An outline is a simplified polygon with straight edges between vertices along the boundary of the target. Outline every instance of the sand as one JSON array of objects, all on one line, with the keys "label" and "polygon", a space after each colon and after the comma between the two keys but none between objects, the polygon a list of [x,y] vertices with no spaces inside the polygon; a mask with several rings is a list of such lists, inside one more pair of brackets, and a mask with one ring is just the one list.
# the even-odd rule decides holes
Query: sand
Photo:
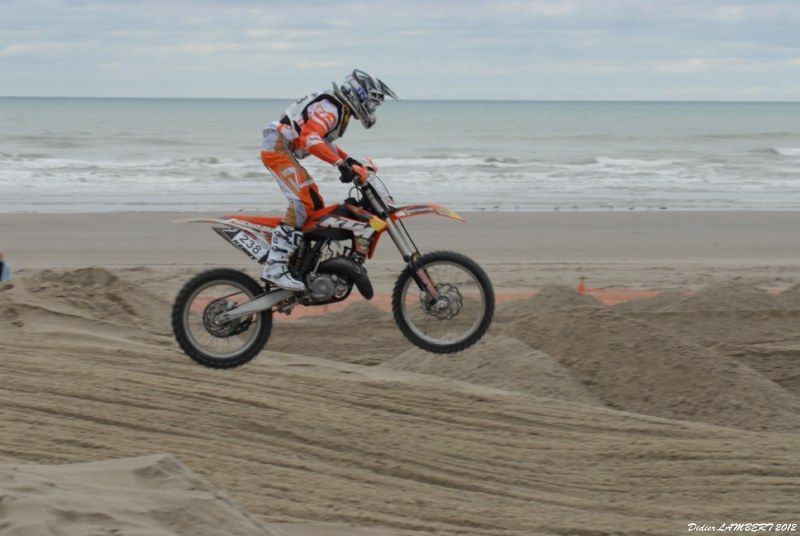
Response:
[{"label": "sand", "polygon": [[[426,219],[413,222],[419,245],[429,250],[445,247],[471,255],[487,267],[500,297],[495,323],[483,341],[459,355],[435,356],[412,347],[395,327],[384,298],[400,268],[388,242],[369,268],[379,294],[374,303],[355,302],[345,310],[314,316],[277,317],[268,349],[243,368],[219,372],[194,365],[175,345],[168,325],[170,302],[184,280],[203,268],[222,265],[258,272],[206,227],[170,224],[178,215],[126,214],[99,215],[0,215],[3,250],[17,277],[0,288],[0,535],[52,534],[259,534],[291,536],[684,534],[689,523],[799,522],[800,460],[800,251],[796,232],[800,216],[792,213],[473,214],[465,225]],[[626,291],[624,304],[606,299],[611,291]],[[655,297],[629,301],[640,291],[654,291]],[[589,293],[574,290],[582,276]]]},{"label": "sand", "polygon": [[47,534],[59,535],[82,534],[146,534],[157,536],[185,533],[201,536],[219,534],[221,526],[231,536],[278,535],[239,508],[206,481],[196,475],[169,455],[153,455],[133,458],[67,465],[0,465],[0,479],[2,483],[4,513],[0,526],[4,534],[28,535]]}]

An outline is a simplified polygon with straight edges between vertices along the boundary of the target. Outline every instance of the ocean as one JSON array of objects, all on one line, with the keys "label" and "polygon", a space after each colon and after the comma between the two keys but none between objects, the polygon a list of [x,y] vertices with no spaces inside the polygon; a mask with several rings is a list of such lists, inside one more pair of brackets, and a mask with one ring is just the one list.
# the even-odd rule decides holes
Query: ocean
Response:
[{"label": "ocean", "polygon": [[[354,120],[339,144],[355,158],[373,158],[398,203],[439,202],[458,210],[518,211],[589,210],[800,210],[800,103],[401,101],[387,102],[378,112],[378,123],[368,131]],[[200,211],[215,214],[240,211],[254,213],[284,209],[286,201],[258,158],[262,127],[280,116],[291,101],[283,99],[245,100],[57,98],[2,98],[0,109],[0,212]],[[338,202],[349,194],[335,169],[310,157],[303,162],[316,179],[328,204]]]}]

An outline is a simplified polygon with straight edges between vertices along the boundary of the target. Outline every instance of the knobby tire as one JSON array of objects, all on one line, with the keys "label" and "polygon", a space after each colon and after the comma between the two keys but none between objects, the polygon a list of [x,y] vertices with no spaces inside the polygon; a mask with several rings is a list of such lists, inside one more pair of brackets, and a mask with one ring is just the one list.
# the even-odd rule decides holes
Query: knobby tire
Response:
[{"label": "knobby tire", "polygon": [[179,345],[192,360],[204,366],[217,369],[228,369],[240,366],[250,361],[260,353],[270,337],[272,325],[272,311],[263,311],[255,314],[260,316],[259,330],[253,343],[234,356],[222,359],[209,355],[193,344],[184,324],[184,317],[187,308],[191,305],[189,301],[197,290],[210,283],[217,282],[221,283],[232,282],[240,284],[253,296],[257,296],[263,292],[263,288],[251,277],[239,271],[227,268],[217,268],[202,272],[191,279],[184,285],[178,294],[174,303],[172,313],[172,326],[174,335]]},{"label": "knobby tire", "polygon": [[[438,251],[423,255],[418,263],[421,268],[437,262],[445,262],[457,265],[465,269],[473,275],[482,289],[485,310],[476,330],[467,337],[449,344],[436,344],[422,338],[413,331],[403,313],[404,290],[408,281],[412,276],[411,270],[407,268],[400,274],[394,286],[392,298],[392,308],[395,321],[401,331],[408,340],[418,347],[430,352],[443,354],[459,352],[473,345],[484,336],[492,321],[495,305],[494,291],[488,276],[479,264],[463,254],[449,251]],[[417,283],[411,282],[415,287]]]}]

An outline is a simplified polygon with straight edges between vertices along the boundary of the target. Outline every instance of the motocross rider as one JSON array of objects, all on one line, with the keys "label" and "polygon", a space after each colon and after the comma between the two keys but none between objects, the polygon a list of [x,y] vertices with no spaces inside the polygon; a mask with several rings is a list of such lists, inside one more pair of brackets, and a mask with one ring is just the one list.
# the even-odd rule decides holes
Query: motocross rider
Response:
[{"label": "motocross rider", "polygon": [[288,268],[289,259],[303,240],[301,228],[313,211],[323,208],[324,202],[313,179],[298,161],[311,154],[338,168],[342,183],[348,183],[359,177],[364,180],[367,176],[366,167],[345,152],[333,142],[344,134],[351,116],[359,120],[367,130],[376,123],[375,112],[386,96],[398,100],[397,95],[382,81],[363,71],[357,69],[347,76],[341,87],[334,83],[332,90],[323,90],[302,98],[288,108],[282,118],[269,124],[264,130],[261,157],[263,163],[274,176],[290,203],[279,226],[273,231],[271,246],[261,278],[280,288],[293,291],[305,289],[305,284],[292,276]]}]

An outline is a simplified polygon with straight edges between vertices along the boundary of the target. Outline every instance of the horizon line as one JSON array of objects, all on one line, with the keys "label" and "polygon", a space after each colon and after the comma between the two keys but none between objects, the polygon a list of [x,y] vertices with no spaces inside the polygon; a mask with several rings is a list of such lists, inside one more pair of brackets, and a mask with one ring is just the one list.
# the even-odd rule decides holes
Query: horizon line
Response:
[{"label": "horizon line", "polygon": [[[488,98],[458,99],[420,98],[401,99],[401,101],[424,102],[496,102],[559,103],[704,103],[757,104],[799,104],[800,100],[724,100],[702,99],[520,99],[496,99]],[[18,95],[0,95],[0,99],[58,99],[135,100],[208,100],[231,101],[253,101],[280,100],[295,101],[297,97],[163,97],[141,96],[47,96],[38,95],[34,96]]]}]

